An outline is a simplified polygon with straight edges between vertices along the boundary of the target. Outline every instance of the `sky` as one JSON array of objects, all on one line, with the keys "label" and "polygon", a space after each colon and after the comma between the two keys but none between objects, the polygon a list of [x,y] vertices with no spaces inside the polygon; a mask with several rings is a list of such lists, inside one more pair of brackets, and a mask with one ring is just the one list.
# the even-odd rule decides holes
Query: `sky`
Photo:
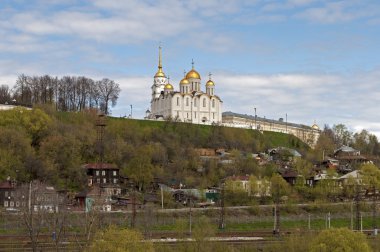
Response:
[{"label": "sky", "polygon": [[177,91],[184,71],[190,71],[192,58],[204,84],[210,71],[216,86],[216,93],[223,101],[223,110],[253,115],[255,107],[258,116],[272,119],[285,118],[286,114],[289,122],[311,125],[316,122],[320,127],[342,123],[354,132],[366,129],[380,137],[380,117],[378,108],[380,100],[380,0],[344,0],[340,1],[288,0],[281,1],[263,0],[124,0],[115,1],[103,0],[0,0],[0,84],[13,86],[18,74],[63,76],[67,75],[86,76],[95,79],[109,78],[118,82],[122,90],[116,106],[112,110],[112,116],[129,116],[132,104],[133,118],[143,118],[146,110],[150,108],[151,87],[158,62],[158,47],[161,42],[163,54],[163,69]]}]

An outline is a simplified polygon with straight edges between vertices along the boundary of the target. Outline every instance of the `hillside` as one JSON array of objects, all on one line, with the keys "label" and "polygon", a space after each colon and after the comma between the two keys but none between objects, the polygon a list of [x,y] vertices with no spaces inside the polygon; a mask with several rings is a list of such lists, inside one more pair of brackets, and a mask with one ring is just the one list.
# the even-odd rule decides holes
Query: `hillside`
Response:
[{"label": "hillside", "polygon": [[[210,186],[218,183],[221,178],[232,174],[247,173],[258,174],[262,173],[254,160],[239,160],[241,154],[261,152],[273,147],[282,146],[295,148],[302,153],[308,152],[308,147],[297,138],[282,133],[268,132],[261,133],[253,130],[189,124],[176,122],[136,120],[109,117],[106,121],[106,127],[104,141],[105,162],[117,164],[123,175],[132,177],[144,184],[149,183],[155,176],[164,179],[175,179],[196,186]],[[28,181],[32,179],[38,179],[46,181],[60,188],[79,189],[85,184],[85,174],[81,168],[81,164],[98,161],[96,120],[97,116],[96,112],[90,110],[78,113],[66,112],[57,112],[49,106],[32,110],[18,109],[7,111],[0,111],[0,181],[9,177],[16,178],[20,181]],[[221,167],[218,163],[208,162],[199,173],[200,162],[194,148],[222,148],[230,152],[237,160],[236,164],[230,167]]]}]

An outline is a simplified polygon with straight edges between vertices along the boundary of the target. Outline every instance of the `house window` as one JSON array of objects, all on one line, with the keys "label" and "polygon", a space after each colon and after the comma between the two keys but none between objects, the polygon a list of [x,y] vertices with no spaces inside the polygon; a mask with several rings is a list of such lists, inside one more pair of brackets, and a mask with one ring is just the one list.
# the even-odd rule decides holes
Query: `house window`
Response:
[{"label": "house window", "polygon": [[105,176],[105,170],[103,170],[102,173],[103,176]]},{"label": "house window", "polygon": [[96,171],[96,176],[99,176],[99,171]]},{"label": "house window", "polygon": [[16,207],[19,207],[20,206],[20,202],[18,200],[16,203]]},{"label": "house window", "polygon": [[115,184],[117,184],[117,179],[115,177],[113,180],[114,185]]},{"label": "house window", "polygon": [[8,197],[8,191],[5,191],[5,197]]},{"label": "house window", "polygon": [[216,100],[212,99],[212,106],[214,109],[215,105],[215,101]]},{"label": "house window", "polygon": [[100,178],[98,178],[97,181],[98,184],[100,184]]},{"label": "house window", "polygon": [[189,106],[189,98],[186,98],[186,106]]},{"label": "house window", "polygon": [[203,107],[206,107],[206,98],[203,98]]},{"label": "house window", "polygon": [[4,201],[4,207],[8,207],[8,201]]},{"label": "house window", "polygon": [[113,171],[113,176],[117,176],[117,171]]},{"label": "house window", "polygon": [[177,97],[177,106],[181,105],[180,104],[179,97]]},{"label": "house window", "polygon": [[103,183],[107,183],[107,179],[105,178],[103,178]]},{"label": "house window", "polygon": [[189,118],[188,112],[186,117]]},{"label": "house window", "polygon": [[14,207],[14,202],[12,201],[10,201],[10,207]]}]

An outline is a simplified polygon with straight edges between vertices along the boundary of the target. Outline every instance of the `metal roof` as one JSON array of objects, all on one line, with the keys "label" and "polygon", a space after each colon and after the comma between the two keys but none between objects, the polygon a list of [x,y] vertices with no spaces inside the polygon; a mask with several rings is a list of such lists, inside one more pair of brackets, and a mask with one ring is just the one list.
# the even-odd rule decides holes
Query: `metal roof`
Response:
[{"label": "metal roof", "polygon": [[[266,122],[268,123],[272,123],[290,126],[293,127],[302,128],[310,130],[317,130],[309,126],[303,124],[299,124],[277,120],[265,118],[257,116],[256,119],[258,121]],[[232,116],[239,117],[251,120],[255,120],[255,116],[251,115],[235,113],[230,111],[228,111],[222,113],[222,117],[225,116]]]}]

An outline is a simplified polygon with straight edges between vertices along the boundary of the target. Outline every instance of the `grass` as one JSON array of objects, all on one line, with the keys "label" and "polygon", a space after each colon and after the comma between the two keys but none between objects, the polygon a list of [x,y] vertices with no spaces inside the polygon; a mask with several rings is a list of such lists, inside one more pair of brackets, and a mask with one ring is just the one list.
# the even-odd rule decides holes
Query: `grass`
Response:
[{"label": "grass", "polygon": [[[224,232],[237,231],[245,232],[261,230],[273,230],[273,220],[266,220],[264,221],[258,221],[243,223],[226,223],[226,228],[223,230]],[[280,220],[280,227],[283,229],[308,229],[308,220]],[[330,224],[331,228],[339,228],[344,227],[351,228],[351,220],[348,218],[331,218]],[[326,228],[326,219],[311,219],[310,224],[312,230],[321,230]],[[173,224],[171,225],[161,225],[152,227],[153,231],[175,231],[175,225]],[[372,229],[372,217],[363,217],[363,229]],[[377,223],[380,223],[380,216],[377,220]]]}]

